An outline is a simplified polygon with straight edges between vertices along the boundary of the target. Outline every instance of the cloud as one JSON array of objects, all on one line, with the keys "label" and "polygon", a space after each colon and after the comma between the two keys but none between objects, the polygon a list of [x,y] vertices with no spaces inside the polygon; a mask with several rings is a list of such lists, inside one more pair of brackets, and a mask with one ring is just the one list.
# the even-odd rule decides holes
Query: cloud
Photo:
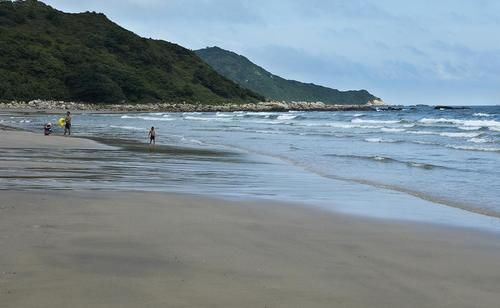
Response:
[{"label": "cloud", "polygon": [[192,49],[216,45],[242,54],[273,72],[287,77],[344,89],[365,88],[373,89],[378,96],[396,98],[407,101],[403,94],[405,90],[415,96],[431,93],[441,99],[452,95],[446,91],[460,92],[466,101],[480,93],[489,93],[492,100],[498,100],[497,89],[500,82],[500,43],[494,39],[500,32],[500,2],[492,0],[441,0],[404,1],[394,0],[209,0],[84,0],[79,1],[47,0],[49,4],[61,9],[71,11],[102,11],[114,21],[141,35],[175,42]]},{"label": "cloud", "polygon": [[445,54],[446,61],[441,61],[437,66],[437,72],[446,79],[452,78],[455,79],[471,79],[494,80],[500,84],[500,49],[486,50],[476,50],[464,45],[455,43],[451,43],[440,40],[431,42],[431,47],[440,52]]},{"label": "cloud", "polygon": [[365,1],[353,0],[349,1],[337,0],[326,1],[322,0],[306,0],[302,1],[290,1],[291,5],[290,9],[300,13],[302,16],[319,18],[326,17],[332,17],[346,19],[367,19],[372,20],[385,19],[383,20],[397,18],[386,10],[377,5],[375,1]]}]

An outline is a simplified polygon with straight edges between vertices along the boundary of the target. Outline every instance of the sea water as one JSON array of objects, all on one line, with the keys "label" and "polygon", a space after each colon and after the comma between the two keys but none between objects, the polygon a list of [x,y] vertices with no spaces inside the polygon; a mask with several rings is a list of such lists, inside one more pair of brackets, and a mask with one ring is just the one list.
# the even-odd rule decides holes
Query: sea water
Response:
[{"label": "sea water", "polygon": [[[483,214],[480,223],[497,224],[500,211],[500,106],[466,107],[462,109],[436,109],[427,105],[394,110],[339,112],[265,112],[78,114],[74,116],[73,135],[90,137],[120,147],[115,151],[103,151],[25,150],[21,156],[32,161],[63,160],[82,166],[71,170],[37,169],[17,171],[25,176],[7,177],[13,171],[7,168],[0,168],[0,189],[32,189],[49,187],[55,189],[133,189],[211,194],[236,198],[262,198],[284,201],[294,201],[364,215],[422,220],[431,212],[434,221],[451,221],[477,218],[475,214],[467,215],[464,211]],[[0,114],[0,123],[40,132],[45,122],[55,122],[60,115]],[[147,131],[152,125],[157,130],[157,147],[148,147]],[[4,150],[4,160],[19,159],[19,152]]]}]

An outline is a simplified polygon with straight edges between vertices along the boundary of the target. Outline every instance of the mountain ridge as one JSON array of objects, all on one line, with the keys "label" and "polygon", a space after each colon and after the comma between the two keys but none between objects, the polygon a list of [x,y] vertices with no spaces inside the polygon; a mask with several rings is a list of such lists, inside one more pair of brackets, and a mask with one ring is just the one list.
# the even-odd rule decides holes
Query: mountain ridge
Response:
[{"label": "mountain ridge", "polygon": [[252,62],[247,58],[234,52],[215,46],[202,49],[194,50],[203,60],[219,73],[243,87],[251,90],[262,95],[271,100],[286,101],[319,101],[329,104],[364,104],[375,101],[380,101],[380,99],[365,90],[358,90],[342,91],[311,83],[306,83],[294,80],[288,80],[272,73]]},{"label": "mountain ridge", "polygon": [[265,100],[262,96],[243,88],[219,74],[199,58],[194,52],[176,44],[164,41],[143,38],[109,20],[104,14],[92,12],[76,13],[63,13],[37,0],[16,1],[0,0],[0,100],[28,100],[37,99],[60,100],[100,103],[113,103],[186,102],[190,103],[255,102]]}]

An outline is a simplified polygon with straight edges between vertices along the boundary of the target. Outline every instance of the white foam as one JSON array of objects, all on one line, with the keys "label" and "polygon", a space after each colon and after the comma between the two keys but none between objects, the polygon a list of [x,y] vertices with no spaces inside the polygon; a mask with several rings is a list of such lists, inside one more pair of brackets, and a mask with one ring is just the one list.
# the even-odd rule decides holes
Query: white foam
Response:
[{"label": "white foam", "polygon": [[116,128],[129,130],[140,131],[147,131],[147,129],[143,128],[136,127],[130,126],[120,126],[110,125],[111,128]]},{"label": "white foam", "polygon": [[457,124],[463,124],[464,126],[481,127],[499,127],[500,129],[500,122],[493,120],[468,120],[464,121],[457,121]]},{"label": "white foam", "polygon": [[459,126],[456,128],[462,129],[460,130],[472,131],[481,129],[481,127],[467,126]]},{"label": "white foam", "polygon": [[489,130],[494,131],[500,132],[498,131],[500,131],[500,127],[489,127]]},{"label": "white foam", "polygon": [[276,118],[279,120],[291,120],[296,118],[297,116],[298,115],[294,115],[284,114],[285,115],[280,115]]},{"label": "white foam", "polygon": [[439,118],[440,119],[428,118],[424,118],[418,121],[419,122],[425,124],[431,124],[444,123],[453,124],[453,119]]},{"label": "white foam", "polygon": [[439,134],[438,132],[428,131],[407,131],[407,133],[421,135],[435,135]]},{"label": "white foam", "polygon": [[381,131],[385,132],[394,133],[407,131],[405,129],[397,128],[385,128],[385,127],[381,129]]},{"label": "white foam", "polygon": [[277,113],[273,112],[245,112],[245,115],[256,116],[267,116],[274,115]]},{"label": "white foam", "polygon": [[472,138],[468,140],[468,142],[479,143],[488,143],[489,141],[489,140],[482,138]]},{"label": "white foam", "polygon": [[176,119],[170,118],[161,117],[143,116],[132,116],[124,115],[120,117],[123,119],[137,119],[151,121],[173,121]]},{"label": "white foam", "polygon": [[461,125],[465,127],[499,127],[500,129],[500,122],[493,120],[463,120],[457,119],[441,118],[437,119],[431,118],[424,118],[418,121],[421,123],[426,124],[448,124]]},{"label": "white foam", "polygon": [[326,124],[323,126],[338,128],[350,129],[354,128],[367,129],[378,129],[383,128],[383,126],[369,125],[356,125],[348,124],[340,122],[333,122]]},{"label": "white foam", "polygon": [[418,141],[412,141],[413,143],[425,145],[438,145],[437,143],[425,141],[420,141],[416,140]]},{"label": "white foam", "polygon": [[203,117],[185,116],[184,119],[186,120],[203,121],[222,121],[226,122],[231,120],[230,119],[224,118],[215,118]]},{"label": "white foam", "polygon": [[438,134],[441,136],[455,138],[472,138],[477,137],[481,135],[481,133],[465,133],[447,132],[446,132]]},{"label": "white foam", "polygon": [[226,113],[221,112],[217,112],[216,115],[218,117],[232,117],[235,115]]},{"label": "white foam", "polygon": [[398,141],[390,139],[374,138],[369,138],[365,139],[366,142],[375,143],[394,143]]},{"label": "white foam", "polygon": [[486,113],[474,113],[473,116],[480,117],[490,117],[494,116],[494,115]]},{"label": "white foam", "polygon": [[189,142],[201,145],[203,145],[205,144],[201,141],[194,139],[189,139]]},{"label": "white foam", "polygon": [[500,148],[492,148],[478,147],[470,146],[452,145],[446,145],[446,147],[461,150],[479,151],[494,152],[500,152]]},{"label": "white foam", "polygon": [[361,113],[356,113],[358,114],[354,114],[353,117],[360,117],[365,115]]},{"label": "white foam", "polygon": [[350,121],[353,123],[360,123],[377,124],[396,124],[401,122],[398,120],[370,120],[358,119],[354,119]]},{"label": "white foam", "polygon": [[254,132],[264,134],[283,134],[283,133],[278,131],[264,130],[257,130]]}]

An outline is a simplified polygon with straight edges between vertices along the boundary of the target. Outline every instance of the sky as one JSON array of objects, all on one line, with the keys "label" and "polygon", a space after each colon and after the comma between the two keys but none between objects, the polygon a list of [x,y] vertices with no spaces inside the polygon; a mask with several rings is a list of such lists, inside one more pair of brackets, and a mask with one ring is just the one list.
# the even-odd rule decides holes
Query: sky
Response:
[{"label": "sky", "polygon": [[366,89],[390,104],[500,105],[500,1],[492,0],[246,0],[45,0],[47,4],[67,12],[95,11],[104,13],[116,23],[142,36],[171,41],[193,50],[210,46],[218,46],[243,55],[269,71],[284,78],[319,84],[340,89]]}]

